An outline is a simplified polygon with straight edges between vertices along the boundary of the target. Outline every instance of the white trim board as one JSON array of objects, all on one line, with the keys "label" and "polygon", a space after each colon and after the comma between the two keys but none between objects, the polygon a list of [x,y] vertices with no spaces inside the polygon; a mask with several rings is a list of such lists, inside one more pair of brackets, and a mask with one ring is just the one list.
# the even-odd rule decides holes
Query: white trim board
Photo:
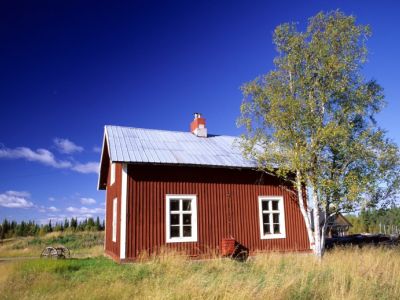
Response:
[{"label": "white trim board", "polygon": [[[284,205],[284,200],[283,196],[258,196],[259,217],[260,239],[279,239],[286,238],[285,214]],[[277,234],[263,234],[264,231],[263,226],[263,220],[262,201],[265,200],[278,200],[279,211],[280,217],[279,224],[281,229],[281,233]],[[272,222],[272,219],[270,219],[270,222]]]},{"label": "white trim board", "polygon": [[[101,172],[101,167],[103,159],[104,151],[104,146],[106,142],[107,137],[106,128],[104,125],[104,132],[102,146],[101,154],[100,158],[100,162],[98,172],[97,190],[100,190],[100,186]],[[108,143],[107,141],[107,145],[108,147]],[[107,151],[109,152],[108,148]]]},{"label": "white trim board", "polygon": [[107,237],[106,239],[107,229],[107,208],[108,204],[107,197],[107,193],[105,193],[105,208],[104,225],[104,244],[103,246],[105,251],[106,249],[106,245]]},{"label": "white trim board", "polygon": [[[176,195],[166,194],[166,204],[165,208],[166,214],[166,218],[165,220],[166,224],[165,228],[166,240],[167,243],[192,242],[197,242],[198,237],[197,230],[197,195],[179,195],[181,194]],[[191,220],[192,232],[192,236],[188,237],[178,237],[170,238],[170,200],[175,200],[179,200],[186,199],[191,200],[191,214],[192,218]],[[180,225],[184,224],[183,223],[182,216],[184,212],[181,208],[179,212],[181,219]],[[182,203],[180,200],[180,205]]]},{"label": "white trim board", "polygon": [[125,259],[126,257],[126,225],[127,219],[126,221],[127,213],[127,183],[128,179],[127,172],[127,164],[125,163],[123,164],[122,165],[122,170],[121,191],[121,213],[120,217],[121,221],[120,228],[120,259]]},{"label": "white trim board", "polygon": [[113,207],[112,224],[112,242],[116,243],[117,239],[116,240],[117,232],[117,209],[118,205],[117,200],[118,202],[117,198],[113,198]]}]

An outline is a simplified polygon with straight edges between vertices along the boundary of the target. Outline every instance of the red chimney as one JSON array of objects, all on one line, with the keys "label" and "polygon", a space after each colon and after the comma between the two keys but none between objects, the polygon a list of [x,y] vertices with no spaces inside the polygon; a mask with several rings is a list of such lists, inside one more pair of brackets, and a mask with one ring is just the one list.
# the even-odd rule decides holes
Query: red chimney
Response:
[{"label": "red chimney", "polygon": [[206,125],[205,120],[201,115],[200,113],[194,113],[194,120],[191,122],[190,127],[190,131],[194,134],[199,137],[207,137],[207,128],[204,126]]}]

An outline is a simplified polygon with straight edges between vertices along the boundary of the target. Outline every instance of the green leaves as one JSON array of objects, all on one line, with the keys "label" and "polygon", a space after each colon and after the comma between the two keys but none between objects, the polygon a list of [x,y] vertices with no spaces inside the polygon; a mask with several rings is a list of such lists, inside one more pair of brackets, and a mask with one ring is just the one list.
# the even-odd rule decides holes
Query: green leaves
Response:
[{"label": "green leaves", "polygon": [[374,205],[385,199],[393,198],[399,187],[400,168],[398,147],[384,136],[384,132],[377,127],[375,116],[385,105],[382,88],[374,81],[366,81],[360,72],[367,58],[366,40],[372,35],[369,26],[357,24],[354,16],[347,16],[338,10],[326,13],[321,12],[309,19],[307,29],[303,32],[299,31],[294,23],[282,24],[275,29],[273,39],[278,55],[274,58],[275,69],[242,86],[244,98],[238,125],[245,127],[246,133],[240,142],[246,156],[256,158],[260,168],[269,171],[278,169],[277,174],[288,179],[290,172],[298,171],[303,182],[318,193],[318,206],[329,209],[329,207],[352,209],[367,205]]}]

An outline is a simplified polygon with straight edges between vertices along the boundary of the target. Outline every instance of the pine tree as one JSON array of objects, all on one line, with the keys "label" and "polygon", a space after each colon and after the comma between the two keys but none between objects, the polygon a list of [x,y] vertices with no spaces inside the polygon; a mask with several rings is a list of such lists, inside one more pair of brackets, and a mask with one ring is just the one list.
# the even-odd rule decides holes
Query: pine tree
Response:
[{"label": "pine tree", "polygon": [[99,216],[97,216],[95,224],[96,230],[99,231],[101,230],[101,226]]},{"label": "pine tree", "polygon": [[68,220],[69,219],[65,218],[64,223],[64,228],[65,230],[69,228],[70,225]]}]

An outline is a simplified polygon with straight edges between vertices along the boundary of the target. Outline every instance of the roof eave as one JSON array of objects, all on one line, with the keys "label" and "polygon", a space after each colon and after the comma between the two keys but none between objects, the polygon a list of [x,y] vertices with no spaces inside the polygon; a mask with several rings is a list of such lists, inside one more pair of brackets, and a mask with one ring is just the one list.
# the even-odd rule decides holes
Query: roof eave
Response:
[{"label": "roof eave", "polygon": [[218,165],[200,164],[180,163],[167,163],[147,162],[140,162],[130,161],[116,160],[112,162],[114,162],[130,164],[135,165],[147,165],[168,166],[177,166],[181,167],[183,166],[190,167],[211,168],[233,169],[252,169],[254,170],[258,168],[255,166],[236,166]]},{"label": "roof eave", "polygon": [[103,165],[104,155],[105,145],[107,145],[107,149],[106,150],[108,153],[109,154],[110,152],[108,148],[109,146],[107,133],[106,126],[104,126],[104,131],[103,138],[102,149],[100,159],[99,169],[98,176],[98,180],[97,189],[100,190],[105,190],[105,189],[104,185],[101,185],[101,181],[102,175]]}]

